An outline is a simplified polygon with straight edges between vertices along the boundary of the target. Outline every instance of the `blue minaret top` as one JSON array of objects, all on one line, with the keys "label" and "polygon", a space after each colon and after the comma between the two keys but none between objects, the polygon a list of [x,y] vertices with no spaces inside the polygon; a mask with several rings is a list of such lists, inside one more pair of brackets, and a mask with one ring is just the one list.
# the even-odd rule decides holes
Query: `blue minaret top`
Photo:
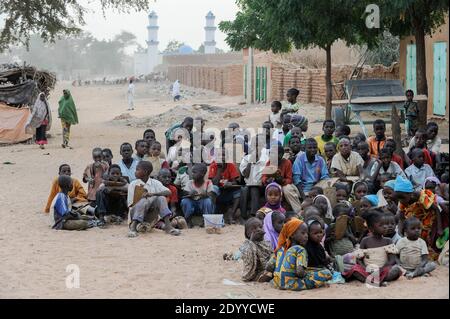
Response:
[{"label": "blue minaret top", "polygon": [[148,16],[150,18],[156,17],[157,18],[158,17],[155,11],[151,11]]},{"label": "blue minaret top", "polygon": [[206,16],[206,18],[210,18],[208,19],[212,18],[215,18],[214,14],[210,11],[209,11]]}]

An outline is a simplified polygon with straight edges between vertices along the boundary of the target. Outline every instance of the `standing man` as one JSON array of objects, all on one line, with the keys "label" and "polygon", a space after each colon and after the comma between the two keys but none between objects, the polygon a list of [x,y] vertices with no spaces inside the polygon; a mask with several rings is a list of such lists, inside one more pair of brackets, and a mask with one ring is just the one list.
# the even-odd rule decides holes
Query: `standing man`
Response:
[{"label": "standing man", "polygon": [[172,94],[174,101],[179,101],[181,99],[180,90],[180,84],[178,79],[173,83],[172,88]]},{"label": "standing man", "polygon": [[128,110],[134,110],[134,103],[135,87],[133,78],[131,78],[129,82],[129,84],[127,92],[128,106]]}]

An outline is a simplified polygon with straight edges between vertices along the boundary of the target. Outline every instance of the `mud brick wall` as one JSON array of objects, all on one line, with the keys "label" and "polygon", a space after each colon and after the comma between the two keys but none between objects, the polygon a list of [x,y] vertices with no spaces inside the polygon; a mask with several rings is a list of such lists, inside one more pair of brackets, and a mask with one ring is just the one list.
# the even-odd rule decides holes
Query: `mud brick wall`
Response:
[{"label": "mud brick wall", "polygon": [[[272,64],[271,81],[272,79],[271,95],[270,100],[285,100],[286,91],[291,88],[296,88],[300,90],[299,102],[303,103],[314,103],[325,104],[326,94],[325,69],[311,69],[301,68],[295,69],[279,64]],[[348,65],[333,66],[331,74],[334,85],[332,89],[333,99],[339,99],[343,91],[343,84],[350,76],[355,67]],[[391,68],[380,65],[370,67],[363,67],[361,74],[361,78],[399,79],[399,70],[398,65]]]},{"label": "mud brick wall", "polygon": [[201,88],[214,91],[224,95],[235,96],[243,95],[243,64],[234,64],[236,65],[216,66],[192,65],[176,65],[168,67],[168,77],[170,81],[174,81],[177,79],[184,85],[197,88]]}]

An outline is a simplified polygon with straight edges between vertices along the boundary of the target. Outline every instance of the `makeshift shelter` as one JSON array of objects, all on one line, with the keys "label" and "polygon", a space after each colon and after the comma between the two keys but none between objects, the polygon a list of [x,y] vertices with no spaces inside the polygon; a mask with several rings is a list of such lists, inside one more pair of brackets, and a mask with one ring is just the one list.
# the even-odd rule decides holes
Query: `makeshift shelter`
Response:
[{"label": "makeshift shelter", "polygon": [[25,132],[25,125],[30,114],[30,109],[34,104],[39,92],[43,92],[48,97],[50,91],[54,88],[56,81],[55,75],[46,71],[39,71],[32,66],[13,64],[0,64],[0,143],[18,143],[32,138],[32,135]]},{"label": "makeshift shelter", "polygon": [[33,135],[25,133],[25,125],[30,114],[30,109],[26,107],[22,108],[12,107],[2,103],[0,103],[0,144],[10,144],[22,142],[30,139]]}]

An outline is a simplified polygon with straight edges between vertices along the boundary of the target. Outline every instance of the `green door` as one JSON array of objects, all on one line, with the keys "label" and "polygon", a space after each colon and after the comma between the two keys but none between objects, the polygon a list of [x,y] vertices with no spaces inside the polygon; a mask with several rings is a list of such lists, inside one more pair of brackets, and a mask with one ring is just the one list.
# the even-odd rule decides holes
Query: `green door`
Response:
[{"label": "green door", "polygon": [[446,111],[446,101],[447,79],[447,69],[446,65],[447,49],[447,42],[437,42],[433,44],[433,113],[437,115],[445,115]]},{"label": "green door", "polygon": [[407,46],[406,67],[406,89],[412,89],[415,95],[417,94],[416,85],[416,45],[414,44],[408,44]]},{"label": "green door", "polygon": [[264,104],[267,100],[267,67],[262,67],[261,70],[262,75],[261,78],[261,102],[264,102]]},{"label": "green door", "polygon": [[256,67],[255,69],[256,73],[255,82],[255,101],[258,102],[260,101],[260,77],[261,79],[260,72],[260,67]]}]

